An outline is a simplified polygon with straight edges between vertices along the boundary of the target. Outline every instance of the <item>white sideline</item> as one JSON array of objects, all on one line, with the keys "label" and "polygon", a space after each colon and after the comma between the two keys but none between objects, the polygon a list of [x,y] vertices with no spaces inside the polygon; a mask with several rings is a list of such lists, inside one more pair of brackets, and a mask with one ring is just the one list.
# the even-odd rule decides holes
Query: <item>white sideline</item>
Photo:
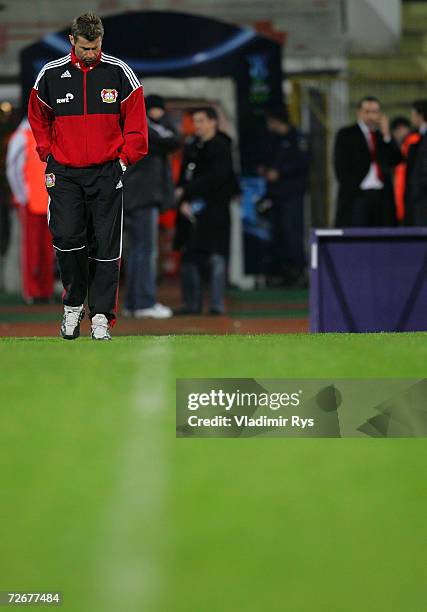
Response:
[{"label": "white sideline", "polygon": [[[127,410],[128,418],[127,432],[123,439],[121,462],[108,507],[105,513],[104,540],[101,546],[96,572],[96,612],[117,612],[121,610],[158,610],[159,597],[166,584],[164,549],[170,539],[168,532],[168,507],[169,437],[173,434],[165,426],[167,409],[173,409],[167,395],[171,358],[168,339],[159,337],[145,343],[143,349],[137,356],[139,365],[134,381],[134,389],[129,395],[131,403]],[[125,414],[125,406],[117,406],[117,410]]]}]

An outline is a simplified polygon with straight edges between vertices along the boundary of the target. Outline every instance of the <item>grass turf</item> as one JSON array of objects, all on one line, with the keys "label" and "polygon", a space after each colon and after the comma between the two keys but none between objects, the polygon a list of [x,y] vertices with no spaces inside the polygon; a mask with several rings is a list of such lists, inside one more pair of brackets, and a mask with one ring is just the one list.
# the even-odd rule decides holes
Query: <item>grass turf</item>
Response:
[{"label": "grass turf", "polygon": [[259,378],[320,377],[426,377],[427,334],[369,335],[202,336],[116,338],[110,343],[96,343],[84,338],[72,343],[54,339],[4,339],[0,341],[1,436],[0,453],[2,502],[0,590],[27,590],[56,589],[64,591],[64,611],[81,612],[255,612],[274,611],[420,612],[425,610],[425,554],[427,501],[423,481],[427,465],[425,440],[344,439],[340,440],[238,439],[175,439],[174,389],[176,377],[255,377]]}]

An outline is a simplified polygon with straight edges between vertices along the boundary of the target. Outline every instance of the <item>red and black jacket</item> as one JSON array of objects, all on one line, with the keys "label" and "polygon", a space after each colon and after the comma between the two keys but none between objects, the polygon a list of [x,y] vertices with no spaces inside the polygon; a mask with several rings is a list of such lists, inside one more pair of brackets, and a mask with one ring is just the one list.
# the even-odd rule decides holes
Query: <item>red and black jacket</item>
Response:
[{"label": "red and black jacket", "polygon": [[120,157],[126,165],[135,163],[148,153],[148,141],[146,115],[142,86],[130,67],[121,60],[101,52],[93,65],[85,67],[76,56],[73,48],[71,53],[60,59],[47,63],[40,72],[31,93],[28,111],[28,116],[37,144],[38,155],[45,162],[50,153],[58,163],[73,167],[85,167],[104,163]]}]

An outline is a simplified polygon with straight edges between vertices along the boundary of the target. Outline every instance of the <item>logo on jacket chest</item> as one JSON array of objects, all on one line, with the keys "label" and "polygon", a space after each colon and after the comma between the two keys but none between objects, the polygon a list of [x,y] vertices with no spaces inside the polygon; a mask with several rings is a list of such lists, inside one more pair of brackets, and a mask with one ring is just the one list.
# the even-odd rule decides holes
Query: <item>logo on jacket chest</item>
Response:
[{"label": "logo on jacket chest", "polygon": [[101,98],[103,102],[108,103],[114,103],[117,99],[118,95],[118,91],[115,89],[102,89],[101,92]]},{"label": "logo on jacket chest", "polygon": [[56,100],[57,104],[68,103],[72,100],[74,99],[74,95],[71,93],[66,93],[65,97],[63,98],[59,98]]}]

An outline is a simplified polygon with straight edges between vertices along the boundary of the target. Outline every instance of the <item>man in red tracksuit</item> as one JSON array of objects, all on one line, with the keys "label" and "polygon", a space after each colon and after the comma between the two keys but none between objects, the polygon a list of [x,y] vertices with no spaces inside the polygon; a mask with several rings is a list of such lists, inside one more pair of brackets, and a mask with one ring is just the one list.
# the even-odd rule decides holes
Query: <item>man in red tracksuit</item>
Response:
[{"label": "man in red tracksuit", "polygon": [[9,140],[6,161],[6,171],[9,184],[16,205],[21,226],[21,276],[22,294],[25,302],[30,305],[36,301],[47,301],[52,296],[54,287],[54,259],[52,241],[47,222],[48,196],[44,187],[44,178],[45,164],[41,162],[36,151],[36,144],[28,120],[24,118]]},{"label": "man in red tracksuit", "polygon": [[123,206],[123,177],[127,166],[136,162],[148,153],[147,125],[142,86],[130,67],[120,60],[100,51],[104,32],[101,20],[91,12],[76,18],[72,23],[70,38],[72,48],[69,54],[44,66],[38,76],[30,96],[28,116],[37,144],[37,150],[41,160],[47,162],[45,177],[47,190],[50,198],[48,220],[64,288],[64,315],[60,333],[64,339],[76,339],[80,333],[80,322],[84,315],[84,303],[87,296],[93,339],[108,340],[116,318],[119,272],[122,244]]}]

